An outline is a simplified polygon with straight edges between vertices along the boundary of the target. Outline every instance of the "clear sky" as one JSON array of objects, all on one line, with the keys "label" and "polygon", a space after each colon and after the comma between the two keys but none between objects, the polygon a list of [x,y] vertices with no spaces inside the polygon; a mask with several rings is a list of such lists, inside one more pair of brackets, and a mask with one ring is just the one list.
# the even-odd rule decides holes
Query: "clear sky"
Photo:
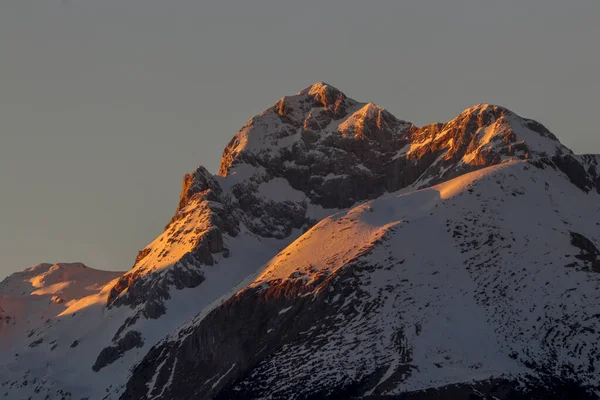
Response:
[{"label": "clear sky", "polygon": [[0,277],[41,262],[82,261],[92,268],[130,269],[137,252],[160,233],[176,208],[182,176],[201,164],[216,173],[224,145],[246,120],[276,102],[283,95],[293,94],[317,81],[326,81],[359,101],[373,101],[400,117],[420,125],[451,119],[464,109],[479,102],[504,105],[521,115],[541,121],[575,152],[600,152],[599,96],[600,88],[600,0],[509,0],[319,1],[79,0],[1,0],[0,5]]}]

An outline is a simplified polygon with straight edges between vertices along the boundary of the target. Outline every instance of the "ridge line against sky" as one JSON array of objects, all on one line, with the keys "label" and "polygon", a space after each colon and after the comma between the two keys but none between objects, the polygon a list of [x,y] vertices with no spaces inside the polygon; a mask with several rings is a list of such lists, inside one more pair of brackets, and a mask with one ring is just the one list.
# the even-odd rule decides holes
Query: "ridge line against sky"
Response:
[{"label": "ridge line against sky", "polygon": [[223,147],[245,122],[286,95],[291,95],[317,81],[328,82],[359,102],[375,102],[399,118],[421,125],[449,120],[476,103],[499,104],[545,125],[576,153],[600,153],[600,129],[597,119],[600,59],[599,1],[579,0],[568,4],[556,0],[498,1],[380,1],[375,4],[356,1],[307,2],[286,4],[274,1],[204,3],[191,1],[121,0],[10,0],[0,3],[0,188],[0,279],[10,273],[43,262],[83,262],[92,268],[125,270],[132,266],[136,253],[161,232],[176,208],[182,176],[201,164],[216,174]]}]

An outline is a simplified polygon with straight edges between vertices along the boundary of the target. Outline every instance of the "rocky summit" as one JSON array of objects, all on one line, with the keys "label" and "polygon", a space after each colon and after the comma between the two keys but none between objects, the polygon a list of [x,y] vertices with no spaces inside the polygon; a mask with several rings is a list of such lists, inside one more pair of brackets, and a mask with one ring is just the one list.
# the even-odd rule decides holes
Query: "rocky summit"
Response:
[{"label": "rocky summit", "polygon": [[574,155],[545,126],[497,105],[478,104],[448,122],[418,127],[375,104],[357,102],[323,81],[283,99],[248,121],[233,137],[224,150],[218,176],[201,167],[184,177],[179,204],[171,221],[154,241],[139,252],[132,269],[122,274],[96,271],[79,264],[41,265],[13,275],[0,284],[0,394],[10,398],[53,399],[316,399],[325,398],[472,399],[600,398],[600,155]]}]

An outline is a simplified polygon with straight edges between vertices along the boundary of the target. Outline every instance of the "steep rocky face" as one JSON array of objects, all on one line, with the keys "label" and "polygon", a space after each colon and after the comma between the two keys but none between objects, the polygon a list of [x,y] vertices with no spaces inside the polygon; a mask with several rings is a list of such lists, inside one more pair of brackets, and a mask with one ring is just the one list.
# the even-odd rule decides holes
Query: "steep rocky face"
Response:
[{"label": "steep rocky face", "polygon": [[408,130],[412,125],[396,118],[385,110],[371,103],[360,103],[348,98],[336,89],[320,82],[294,96],[285,97],[272,107],[249,121],[234,137],[225,149],[219,175],[227,176],[236,171],[236,166],[247,164],[263,167],[267,176],[285,178],[293,188],[307,194],[312,201],[326,208],[344,208],[360,200],[381,194],[384,190],[381,174],[385,160],[390,158],[408,142]]},{"label": "steep rocky face", "polygon": [[[594,189],[600,193],[600,176],[598,173],[598,159],[594,156],[589,155],[580,157],[575,157],[568,155],[566,156],[556,156],[551,158],[551,162],[546,162],[549,165],[557,168],[566,174],[574,185],[587,192]],[[546,161],[542,159],[542,164]]]},{"label": "steep rocky face", "polygon": [[[578,398],[595,398],[600,386],[597,370],[600,365],[598,291],[599,277],[594,268],[598,259],[600,199],[595,191],[580,190],[560,168],[541,168],[528,161],[512,161],[471,173],[425,190],[375,200],[324,220],[276,256],[244,289],[176,331],[149,352],[135,370],[121,399],[180,398],[309,398],[402,395],[411,398],[470,398],[474,386],[500,399],[519,398],[545,399],[577,394]],[[572,156],[583,165],[591,158]],[[430,388],[443,388],[432,394]]]},{"label": "steep rocky face", "polygon": [[[413,130],[411,149],[406,153],[405,160],[395,160],[401,166],[393,168],[392,181],[390,188],[392,191],[406,186],[406,180],[398,182],[397,177],[406,174],[405,164],[408,159],[418,164],[417,172],[423,171],[424,175],[419,180],[426,183],[422,187],[442,182],[481,168],[498,164],[509,159],[519,159],[526,160],[534,158],[558,156],[572,153],[569,149],[561,145],[557,138],[538,122],[520,117],[503,107],[481,104],[466,110],[453,120],[444,124],[436,124]],[[433,158],[433,163],[429,162]]]},{"label": "steep rocky face", "polygon": [[[170,298],[169,289],[172,285],[179,290],[198,286],[205,278],[199,265],[214,265],[213,253],[227,253],[223,240],[224,232],[235,237],[239,231],[238,222],[227,198],[222,199],[222,190],[219,184],[205,168],[199,167],[195,172],[184,177],[183,186],[177,211],[170,222],[166,227],[160,242],[166,241],[173,246],[149,246],[138,254],[134,267],[119,280],[112,289],[109,298],[109,306],[129,305],[133,307],[143,304],[145,308],[142,312],[145,317],[158,318],[165,312],[162,302]],[[156,268],[161,264],[165,264],[168,268]]]},{"label": "steep rocky face", "polygon": [[129,331],[124,337],[118,340],[115,346],[106,347],[102,350],[92,368],[96,372],[119,359],[126,352],[136,347],[142,347],[144,343],[140,333],[136,331]]},{"label": "steep rocky face", "polygon": [[483,104],[470,108],[448,123],[431,125],[419,128],[405,121],[399,120],[383,108],[371,103],[358,103],[326,84],[318,83],[294,96],[285,97],[272,107],[249,121],[234,137],[225,149],[219,174],[225,177],[236,172],[236,166],[248,164],[261,167],[260,180],[283,176],[293,188],[307,194],[311,201],[326,208],[345,208],[363,200],[376,197],[385,192],[395,191],[421,181],[421,185],[434,184],[482,167],[494,165],[509,158],[529,159],[533,155],[540,156],[570,153],[542,124],[522,118],[505,108]]}]

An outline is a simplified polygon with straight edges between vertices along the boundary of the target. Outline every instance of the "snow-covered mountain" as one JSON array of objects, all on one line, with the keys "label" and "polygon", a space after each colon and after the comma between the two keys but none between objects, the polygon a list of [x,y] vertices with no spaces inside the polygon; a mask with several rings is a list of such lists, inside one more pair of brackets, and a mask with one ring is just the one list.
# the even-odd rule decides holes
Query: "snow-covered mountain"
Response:
[{"label": "snow-covered mountain", "polygon": [[[394,395],[467,397],[478,391],[502,398],[524,394],[544,398],[566,391],[596,398],[600,385],[598,274],[600,270],[600,156],[576,156],[542,125],[498,106],[481,104],[468,109],[450,122],[420,127],[399,119],[375,104],[356,102],[328,84],[318,83],[293,96],[286,97],[247,122],[226,147],[217,177],[201,167],[184,178],[179,206],[163,233],[139,253],[132,269],[123,274],[87,275],[63,302],[54,302],[51,309],[11,306],[20,320],[36,320],[29,338],[21,334],[0,357],[0,390],[12,398],[214,398],[308,398]],[[0,290],[29,298],[58,293],[58,287],[76,287],[79,281],[66,276],[48,281],[43,290],[22,283],[36,280],[25,271],[5,279]],[[86,296],[82,286],[95,288]]]},{"label": "snow-covered mountain", "polygon": [[0,347],[4,352],[21,339],[34,337],[37,329],[52,319],[59,317],[64,311],[77,304],[79,300],[86,297],[99,295],[103,287],[123,273],[119,272],[102,271],[89,268],[80,263],[40,264],[12,275],[0,283]]}]

